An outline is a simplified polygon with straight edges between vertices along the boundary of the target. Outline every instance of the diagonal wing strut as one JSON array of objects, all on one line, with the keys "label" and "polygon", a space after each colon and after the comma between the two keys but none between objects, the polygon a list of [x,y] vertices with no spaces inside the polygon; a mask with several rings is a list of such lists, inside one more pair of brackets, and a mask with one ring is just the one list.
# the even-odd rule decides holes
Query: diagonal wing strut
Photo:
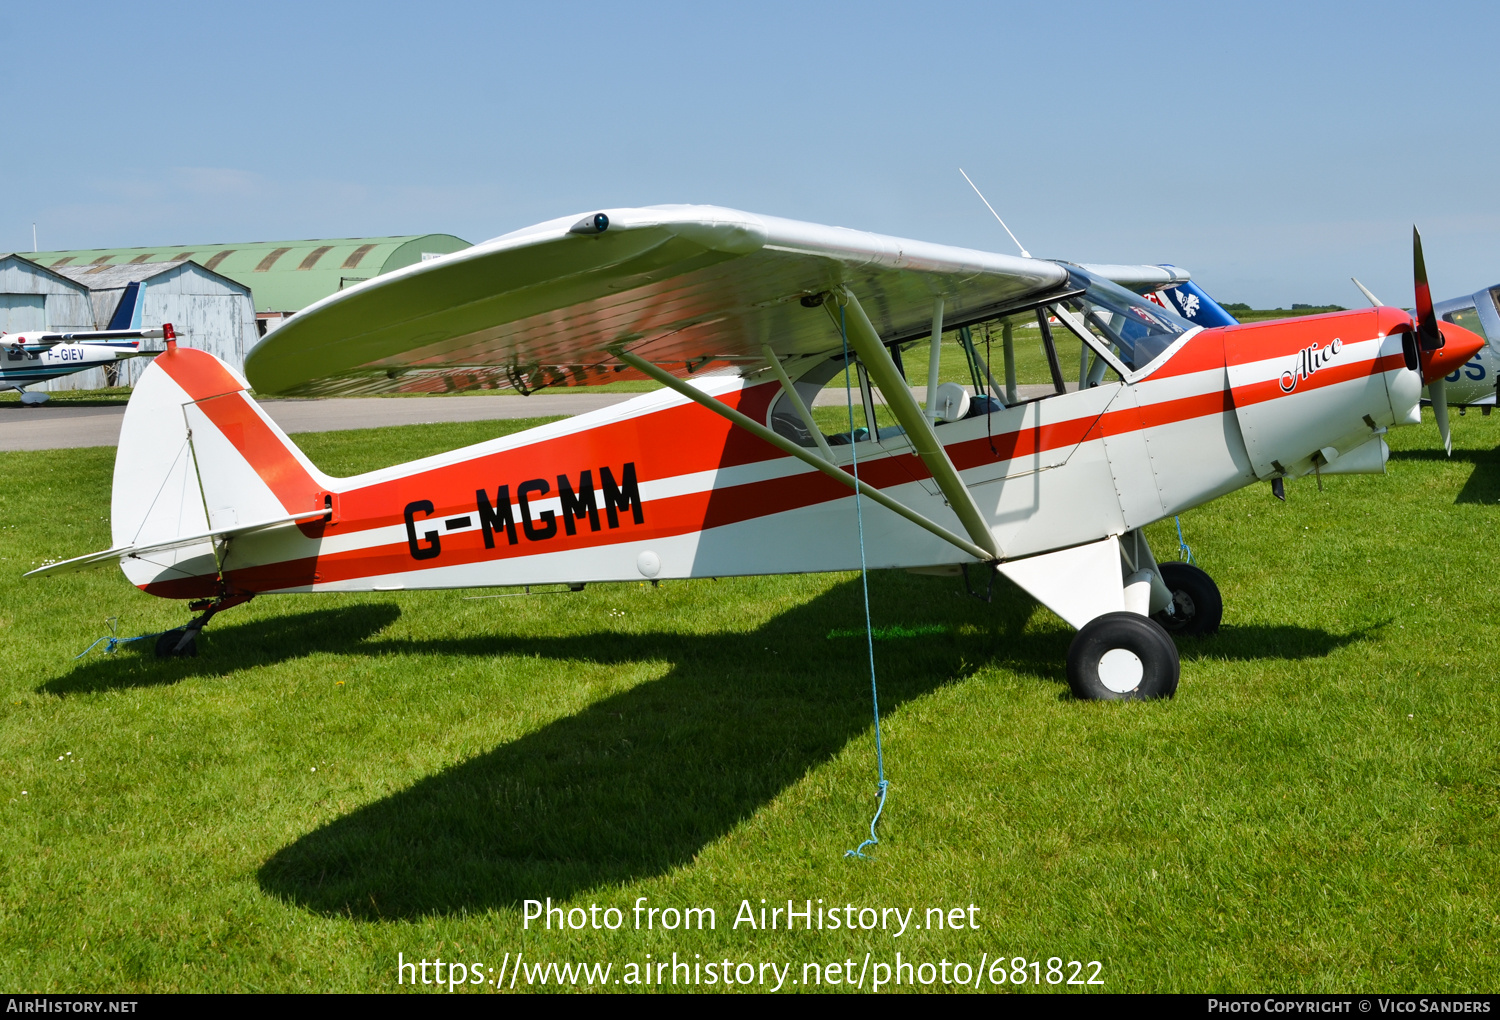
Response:
[{"label": "diagonal wing strut", "polygon": [[852,291],[845,287],[835,297],[847,302],[847,331],[850,342],[907,434],[914,450],[928,469],[946,500],[957,515],[974,544],[986,550],[985,560],[999,560],[1002,554],[979,508],[935,433],[932,423],[925,414],[899,372],[875,329]]}]

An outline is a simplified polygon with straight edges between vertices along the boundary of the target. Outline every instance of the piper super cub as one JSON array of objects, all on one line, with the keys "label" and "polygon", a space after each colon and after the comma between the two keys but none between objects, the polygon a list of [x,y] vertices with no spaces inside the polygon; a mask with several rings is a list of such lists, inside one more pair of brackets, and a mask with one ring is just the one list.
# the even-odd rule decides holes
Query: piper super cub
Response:
[{"label": "piper super cub", "polygon": [[[247,395],[247,382],[207,353],[171,344],[139,380],[123,420],[112,492],[112,548],[31,572],[42,575],[114,560],[143,591],[192,603],[201,616],[158,640],[158,654],[192,654],[197,633],[214,613],[262,593],[463,588],[849,570],[861,565],[854,494],[883,508],[864,515],[869,566],[952,573],[980,563],[1006,575],[1078,630],[1067,655],[1068,683],[1080,699],[1152,698],[1175,692],[1180,662],[1169,631],[1191,636],[1217,627],[1222,604],[1208,575],[1185,564],[1158,564],[1140,529],[1243,486],[1323,470],[1384,470],[1386,428],[1418,421],[1421,385],[1468,361],[1481,338],[1433,316],[1417,242],[1418,317],[1383,307],[1276,323],[1204,329],[1078,265],[936,245],[710,207],[621,209],[552,221],[368,281],[310,306],[260,343],[247,358],[247,376],[263,394],[471,386],[504,375],[523,389],[644,374],[666,387],[621,404],[437,456],[344,479],[322,474]],[[814,399],[827,386],[840,407]]]}]

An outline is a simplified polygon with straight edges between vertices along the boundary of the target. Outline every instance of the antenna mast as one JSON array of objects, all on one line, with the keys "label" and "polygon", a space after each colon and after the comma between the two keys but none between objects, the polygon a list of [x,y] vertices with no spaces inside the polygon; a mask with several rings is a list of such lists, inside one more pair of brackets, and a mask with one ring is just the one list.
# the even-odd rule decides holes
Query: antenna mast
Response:
[{"label": "antenna mast", "polygon": [[960,166],[960,173],[979,197],[1019,249],[1022,256],[1028,258],[1032,257],[999,215]]}]

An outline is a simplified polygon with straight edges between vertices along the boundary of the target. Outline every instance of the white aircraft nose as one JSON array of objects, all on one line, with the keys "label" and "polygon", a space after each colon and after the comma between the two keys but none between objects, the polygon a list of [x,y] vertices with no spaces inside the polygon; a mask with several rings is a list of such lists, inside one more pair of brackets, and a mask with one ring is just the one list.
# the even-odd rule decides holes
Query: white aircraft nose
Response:
[{"label": "white aircraft nose", "polygon": [[[1415,425],[1421,423],[1420,403],[1423,386],[1420,374],[1416,371],[1404,368],[1398,371],[1384,373],[1395,425]],[[1393,333],[1387,337],[1381,351],[1382,355],[1401,353],[1402,333]]]}]

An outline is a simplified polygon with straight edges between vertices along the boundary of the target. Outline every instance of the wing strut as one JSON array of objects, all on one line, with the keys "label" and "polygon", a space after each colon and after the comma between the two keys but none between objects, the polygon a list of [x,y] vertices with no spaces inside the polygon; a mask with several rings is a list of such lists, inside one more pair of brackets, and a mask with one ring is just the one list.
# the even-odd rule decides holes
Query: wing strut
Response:
[{"label": "wing strut", "polygon": [[828,476],[844,484],[981,561],[996,560],[996,555],[903,505],[880,490],[854,478],[836,465],[814,454],[722,402],[679,379],[655,365],[623,349],[614,349],[613,353],[622,361],[672,390],[717,414]]},{"label": "wing strut", "polygon": [[940,345],[942,334],[944,306],[944,299],[940,296],[934,300],[927,383],[927,401],[926,416],[935,424],[938,417],[937,404],[937,391],[939,386],[941,349]]},{"label": "wing strut", "polygon": [[845,287],[838,296],[847,301],[847,328],[849,340],[904,429],[909,440],[974,543],[985,550],[987,560],[1001,560],[1002,554],[981,512],[934,431],[933,427],[899,372],[875,329],[852,291]]}]

